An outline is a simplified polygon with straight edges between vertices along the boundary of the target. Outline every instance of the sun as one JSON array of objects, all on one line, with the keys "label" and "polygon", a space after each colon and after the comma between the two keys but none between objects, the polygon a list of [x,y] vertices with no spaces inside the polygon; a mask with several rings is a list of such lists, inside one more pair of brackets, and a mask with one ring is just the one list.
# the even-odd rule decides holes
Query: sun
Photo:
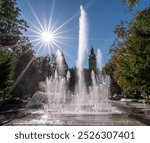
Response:
[{"label": "sun", "polygon": [[28,36],[32,39],[31,41],[34,45],[34,47],[37,47],[36,53],[38,54],[47,55],[51,55],[51,53],[52,53],[58,50],[58,49],[61,50],[63,49],[61,48],[65,46],[65,42],[64,41],[66,40],[65,31],[58,27],[53,27],[55,26],[48,24],[50,23],[45,24],[41,24],[43,23],[39,21],[41,23],[38,26],[34,25],[33,26],[31,30],[31,28],[29,29],[32,33],[32,34]]},{"label": "sun", "polygon": [[52,43],[53,42],[55,37],[53,33],[48,31],[43,31],[45,32],[41,32],[41,40],[46,43]]},{"label": "sun", "polygon": [[70,46],[69,44],[68,46],[68,41],[76,39],[75,40],[78,38],[73,38],[70,36],[70,32],[68,28],[67,29],[66,24],[70,22],[74,16],[68,19],[62,23],[59,21],[61,18],[61,14],[54,21],[53,14],[54,12],[55,0],[52,3],[52,5],[51,10],[49,15],[43,15],[39,17],[38,16],[31,5],[28,0],[29,7],[33,15],[34,20],[32,21],[36,22],[34,24],[31,20],[27,21],[30,23],[28,29],[28,36],[34,48],[37,55],[50,55],[54,53],[58,50],[61,50],[62,52],[62,49]]}]

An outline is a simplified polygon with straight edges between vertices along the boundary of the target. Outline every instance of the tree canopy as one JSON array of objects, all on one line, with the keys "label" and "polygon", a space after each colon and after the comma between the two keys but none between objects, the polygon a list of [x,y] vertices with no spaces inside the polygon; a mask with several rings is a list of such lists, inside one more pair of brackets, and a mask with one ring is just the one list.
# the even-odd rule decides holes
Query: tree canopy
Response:
[{"label": "tree canopy", "polygon": [[142,0],[122,0],[124,4],[126,4],[128,6],[129,10],[132,10],[132,7],[139,4]]},{"label": "tree canopy", "polygon": [[[28,46],[26,45],[29,45],[29,40],[28,42],[27,38],[23,37],[22,32],[23,30],[26,31],[28,26],[24,20],[19,18],[20,14],[21,16],[21,12],[20,10],[17,6],[16,0],[1,0],[0,3],[0,84],[0,90],[4,92],[7,91],[13,82],[14,79],[15,81],[14,75],[16,71],[16,67],[18,64],[18,58],[21,56],[18,56],[22,53],[25,53]],[[29,47],[28,51],[30,49]]]},{"label": "tree canopy", "polygon": [[116,33],[117,37],[115,41],[111,50],[111,58],[108,65],[107,63],[103,70],[108,73],[112,72],[112,77],[123,90],[124,92],[129,93],[137,91],[139,93],[148,95],[150,90],[150,78],[149,74],[150,68],[150,27],[149,29],[150,21],[150,7],[149,7],[141,11],[138,11],[134,17],[131,22],[121,22],[121,24],[117,25],[114,31]]}]

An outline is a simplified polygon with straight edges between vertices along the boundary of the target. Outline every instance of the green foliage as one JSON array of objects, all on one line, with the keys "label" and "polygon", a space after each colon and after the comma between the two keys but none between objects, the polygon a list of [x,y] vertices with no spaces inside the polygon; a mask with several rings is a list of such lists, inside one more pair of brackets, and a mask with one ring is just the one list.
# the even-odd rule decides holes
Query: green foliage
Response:
[{"label": "green foliage", "polygon": [[[56,55],[53,54],[49,56],[41,57],[36,57],[34,56],[32,51],[30,45],[26,45],[25,51],[21,52],[19,55],[17,65],[15,71],[15,81],[17,81],[17,83],[13,89],[12,92],[12,94],[21,98],[26,98],[31,97],[38,89],[39,91],[39,83],[46,80],[47,76],[48,77],[54,76],[56,70],[57,70],[59,75],[62,76],[66,76],[66,70],[68,70],[68,66],[65,59],[64,54],[61,63],[58,63],[56,56]],[[20,78],[18,81],[18,77]],[[19,77],[22,76],[21,78]],[[64,72],[65,70],[65,74]]]},{"label": "green foliage", "polygon": [[6,51],[0,51],[0,82],[1,80],[0,85],[0,90],[4,90],[3,91],[7,90],[7,87],[9,87],[13,76],[14,64],[14,54],[10,52]]},{"label": "green foliage", "polygon": [[8,89],[11,84],[13,80],[13,75],[14,71],[17,61],[18,53],[21,49],[22,43],[22,30],[26,30],[27,26],[25,21],[21,19],[19,19],[20,13],[20,9],[17,7],[16,0],[1,0],[0,3],[0,56],[1,54],[0,63],[0,81],[1,87],[0,85],[1,90]]},{"label": "green foliage", "polygon": [[120,87],[122,88],[125,93],[130,93],[135,91],[146,95],[150,94],[150,78],[149,74],[150,70],[150,21],[150,6],[142,11],[137,13],[131,22],[126,25],[122,23],[116,27],[115,32],[117,36],[115,42],[111,51],[112,56],[110,62],[104,67],[105,71],[111,75],[113,80],[115,80]]},{"label": "green foliage", "polygon": [[103,73],[109,75],[111,79],[110,84],[110,89],[112,98],[116,93],[118,97],[122,94],[122,89],[118,84],[114,78],[114,72],[116,68],[116,66],[113,61],[115,59],[111,59],[104,67],[102,71]]},{"label": "green foliage", "polygon": [[139,4],[142,0],[122,0],[124,4],[126,4],[128,6],[129,10],[132,10],[132,7]]},{"label": "green foliage", "polygon": [[18,45],[17,44],[18,40],[19,41],[21,34],[21,30],[26,30],[26,28],[27,26],[25,21],[23,20],[18,19],[18,18],[20,15],[20,10],[16,5],[16,0],[3,0],[1,4],[0,5],[0,35],[1,33],[0,40],[0,45],[3,47],[5,47],[13,49],[15,51]]},{"label": "green foliage", "polygon": [[149,7],[144,10],[140,12],[138,12],[133,21],[130,27],[130,35],[127,39],[125,44],[127,45],[127,52],[130,57],[130,64],[128,60],[127,63],[129,65],[129,69],[127,70],[130,70],[132,75],[134,75],[131,77],[132,81],[132,85],[136,88],[134,89],[139,90],[143,93],[149,94],[150,90],[150,78],[149,74],[150,68],[150,25],[150,7]]},{"label": "green foliage", "polygon": [[14,79],[16,80],[17,78],[26,67],[33,57],[34,56],[33,53],[32,46],[28,39],[29,38],[23,37],[21,37],[20,40],[20,45],[21,45],[18,50],[17,52],[16,50],[17,54],[17,60],[15,70],[15,74]]}]

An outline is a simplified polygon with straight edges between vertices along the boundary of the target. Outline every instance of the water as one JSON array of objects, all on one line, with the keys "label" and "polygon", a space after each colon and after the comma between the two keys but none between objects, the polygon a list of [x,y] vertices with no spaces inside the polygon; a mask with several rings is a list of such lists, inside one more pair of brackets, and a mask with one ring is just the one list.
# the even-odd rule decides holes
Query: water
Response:
[{"label": "water", "polygon": [[[56,76],[47,78],[45,82],[41,82],[40,85],[40,90],[35,93],[35,94],[27,106],[29,108],[37,106],[37,107],[40,105],[43,111],[42,113],[41,110],[35,111],[41,114],[43,114],[43,121],[51,120],[50,124],[55,124],[56,120],[56,116],[59,123],[60,125],[62,120],[60,115],[70,116],[74,116],[89,115],[87,116],[96,115],[110,115],[113,113],[118,114],[122,113],[114,106],[112,106],[112,103],[108,100],[109,94],[109,76],[102,76],[100,70],[99,70],[98,74],[95,74],[94,71],[91,71],[91,81],[92,81],[91,85],[87,88],[85,83],[83,65],[85,57],[84,56],[87,50],[88,44],[88,24],[87,15],[83,7],[81,5],[80,7],[79,30],[79,43],[78,52],[77,67],[77,71],[78,81],[75,88],[76,88],[75,92],[73,93],[69,90],[68,86],[71,76],[70,72],[68,71],[65,78],[65,76],[60,76],[60,75],[56,69],[55,74],[55,75]],[[64,65],[63,60],[63,56],[62,52],[58,50],[56,54],[57,55],[56,62],[57,60],[57,65],[61,72],[61,73],[65,72],[62,65]],[[98,64],[98,68],[101,68],[101,64],[102,56],[100,49],[98,49],[97,54]],[[105,117],[105,121],[110,119]]]},{"label": "water", "polygon": [[102,69],[102,64],[101,66],[102,60],[102,54],[100,49],[98,49],[97,52],[97,65],[100,70]]},{"label": "water", "polygon": [[87,15],[83,7],[81,6],[80,5],[80,10],[79,27],[79,41],[78,54],[77,67],[78,79],[78,83],[76,87],[76,101],[77,103],[81,102],[79,103],[83,103],[85,102],[87,93],[85,85],[85,81],[83,73],[83,66],[85,55],[88,45],[88,24]]}]

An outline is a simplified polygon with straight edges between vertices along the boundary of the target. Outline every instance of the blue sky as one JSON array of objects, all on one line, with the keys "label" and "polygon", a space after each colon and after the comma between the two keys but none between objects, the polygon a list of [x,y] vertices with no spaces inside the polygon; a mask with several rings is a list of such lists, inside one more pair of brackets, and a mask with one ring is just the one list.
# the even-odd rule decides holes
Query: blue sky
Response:
[{"label": "blue sky", "polygon": [[[123,5],[122,0],[17,0],[18,5],[21,10],[21,18],[25,19],[30,27],[28,32],[24,34],[30,37],[31,42],[36,37],[31,37],[30,35],[36,36],[36,33],[32,31],[37,29],[32,25],[35,25],[40,28],[39,22],[44,28],[44,24],[48,25],[52,13],[51,26],[55,24],[54,29],[58,28],[59,26],[63,25],[59,30],[62,38],[58,44],[62,49],[68,63],[69,67],[74,67],[76,64],[77,55],[78,47],[78,41],[79,19],[79,15],[80,5],[83,5],[85,9],[88,16],[89,28],[89,34],[88,49],[86,54],[86,58],[84,63],[84,67],[88,67],[88,53],[92,44],[95,51],[96,52],[98,48],[100,48],[103,56],[102,59],[102,66],[107,62],[110,57],[109,50],[115,38],[113,31],[116,25],[122,20],[130,20],[134,15],[130,13],[125,5]],[[37,42],[33,42],[33,49],[37,52],[38,56],[47,55],[48,53],[48,49],[41,48],[39,51],[38,50],[40,46]],[[134,11],[136,10],[143,9],[149,5],[149,0],[143,0],[138,7],[134,7]],[[52,47],[54,48],[53,52],[58,48],[56,47]],[[39,20],[38,24],[37,18]]]}]

